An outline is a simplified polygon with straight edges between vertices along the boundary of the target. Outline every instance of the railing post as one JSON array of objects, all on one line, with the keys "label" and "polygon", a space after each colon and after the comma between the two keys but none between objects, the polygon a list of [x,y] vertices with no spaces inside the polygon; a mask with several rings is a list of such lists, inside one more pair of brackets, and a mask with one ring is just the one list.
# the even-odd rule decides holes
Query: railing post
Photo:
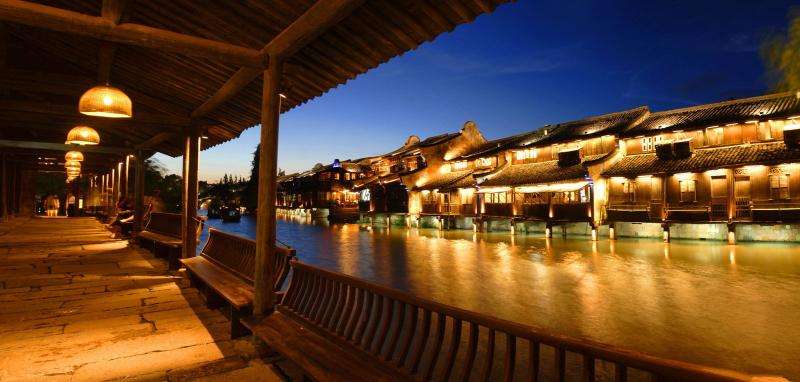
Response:
[{"label": "railing post", "polygon": [[197,225],[198,173],[200,141],[200,135],[195,132],[190,132],[185,139],[185,146],[183,174],[183,202],[182,219],[183,243],[181,257],[186,258],[195,256],[197,241]]},{"label": "railing post", "polygon": [[259,315],[270,312],[274,308],[273,280],[272,259],[275,255],[276,221],[276,208],[275,203],[276,195],[278,140],[280,108],[280,87],[282,72],[282,63],[279,57],[270,56],[268,68],[264,75],[262,99],[258,191],[258,205],[256,239],[256,262],[254,282],[255,295],[254,304],[254,314]]},{"label": "railing post", "polygon": [[134,220],[133,231],[137,232],[141,231],[144,215],[144,155],[141,149],[135,153],[135,171],[134,188],[135,210],[135,216]]}]

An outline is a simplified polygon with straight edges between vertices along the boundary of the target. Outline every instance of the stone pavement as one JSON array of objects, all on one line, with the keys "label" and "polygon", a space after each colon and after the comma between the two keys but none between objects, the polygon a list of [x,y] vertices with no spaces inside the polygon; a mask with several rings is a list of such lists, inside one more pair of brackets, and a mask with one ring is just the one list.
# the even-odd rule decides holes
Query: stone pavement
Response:
[{"label": "stone pavement", "polygon": [[168,271],[166,262],[141,249],[130,247],[126,241],[112,240],[99,223],[90,218],[19,218],[0,223],[0,381],[104,381],[108,380],[169,381],[197,380],[218,381],[279,381],[288,379],[277,366],[264,358],[266,351],[251,338],[229,340],[229,323],[222,313],[206,309],[197,290],[189,287],[181,276]]}]

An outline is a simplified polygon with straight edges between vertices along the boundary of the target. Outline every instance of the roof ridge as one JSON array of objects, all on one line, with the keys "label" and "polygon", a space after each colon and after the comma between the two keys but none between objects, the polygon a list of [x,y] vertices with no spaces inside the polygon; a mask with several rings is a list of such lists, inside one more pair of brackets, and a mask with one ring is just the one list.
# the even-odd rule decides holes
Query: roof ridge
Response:
[{"label": "roof ridge", "polygon": [[696,105],[682,108],[663,110],[650,113],[650,117],[655,117],[680,113],[684,112],[700,110],[742,103],[762,101],[772,99],[776,99],[790,96],[794,94],[796,98],[800,99],[800,90],[792,90],[794,91],[783,92],[751,97],[745,98],[741,98],[711,103]]},{"label": "roof ridge", "polygon": [[649,111],[649,107],[647,105],[643,105],[638,107],[621,111],[613,112],[595,116],[579,119],[561,123],[546,125],[542,127],[553,126],[560,126],[582,122],[590,122],[607,118],[612,116],[640,111]]}]

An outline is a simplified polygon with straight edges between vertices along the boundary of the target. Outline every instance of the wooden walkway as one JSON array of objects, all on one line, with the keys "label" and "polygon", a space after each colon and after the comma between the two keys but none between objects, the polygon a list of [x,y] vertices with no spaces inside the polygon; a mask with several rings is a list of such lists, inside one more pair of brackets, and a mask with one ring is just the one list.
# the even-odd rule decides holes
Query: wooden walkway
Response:
[{"label": "wooden walkway", "polygon": [[229,340],[229,323],[221,313],[206,309],[197,291],[188,287],[182,277],[170,273],[164,260],[155,258],[145,250],[129,247],[126,241],[112,240],[99,223],[89,218],[29,218],[0,222],[0,381],[94,381],[117,380],[158,381],[202,380],[215,381],[247,380],[280,381],[284,379],[277,367],[261,358],[265,351],[250,339]]}]

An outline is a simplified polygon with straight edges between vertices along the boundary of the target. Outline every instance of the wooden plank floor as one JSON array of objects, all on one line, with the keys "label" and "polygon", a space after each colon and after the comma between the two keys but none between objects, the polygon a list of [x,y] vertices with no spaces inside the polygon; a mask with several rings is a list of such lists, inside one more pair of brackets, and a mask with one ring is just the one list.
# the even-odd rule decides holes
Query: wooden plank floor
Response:
[{"label": "wooden plank floor", "polygon": [[126,241],[112,240],[99,223],[90,218],[18,218],[0,223],[0,381],[94,381],[117,380],[155,381],[206,380],[253,380],[279,381],[283,379],[277,368],[262,358],[263,350],[250,338],[229,341],[229,324],[221,313],[206,309],[196,289],[189,288],[183,278],[168,271],[165,261],[155,258],[148,251],[130,247]]}]

